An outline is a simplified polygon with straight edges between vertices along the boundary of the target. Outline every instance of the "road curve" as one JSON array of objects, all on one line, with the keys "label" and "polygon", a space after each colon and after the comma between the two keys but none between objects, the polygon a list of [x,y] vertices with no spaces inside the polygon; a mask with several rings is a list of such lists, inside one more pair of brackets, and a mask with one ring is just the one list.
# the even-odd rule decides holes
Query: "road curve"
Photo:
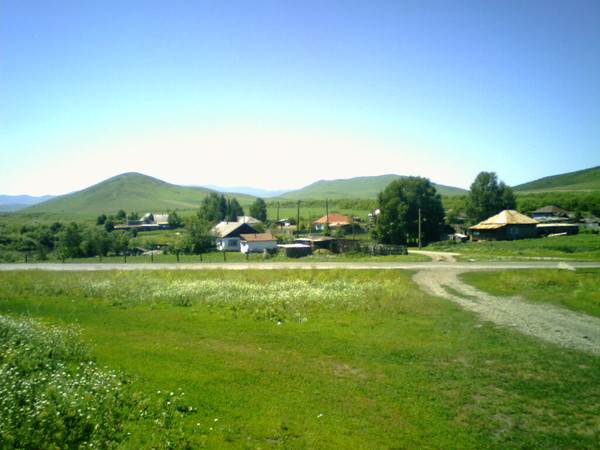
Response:
[{"label": "road curve", "polygon": [[[0,264],[0,271],[12,271],[37,270],[67,272],[86,271],[141,270],[207,270],[211,269],[230,270],[269,270],[286,269],[317,270],[340,269],[369,270],[369,269],[388,270],[400,269],[407,270],[437,270],[484,271],[526,269],[545,269],[558,268],[560,263],[556,261],[491,262],[457,262],[434,261],[430,262],[314,262],[310,263],[300,262],[252,262],[208,263],[51,263],[6,263]],[[567,264],[575,269],[594,268],[600,268],[600,262],[568,262]]]}]

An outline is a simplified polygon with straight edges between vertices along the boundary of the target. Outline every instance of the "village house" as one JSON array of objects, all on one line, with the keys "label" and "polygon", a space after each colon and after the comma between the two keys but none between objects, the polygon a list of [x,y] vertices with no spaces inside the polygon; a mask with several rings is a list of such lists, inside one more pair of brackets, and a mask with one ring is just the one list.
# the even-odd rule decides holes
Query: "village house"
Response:
[{"label": "village house", "polygon": [[277,250],[277,239],[270,233],[256,233],[252,234],[240,234],[241,240],[240,249],[242,253],[261,253],[265,251],[274,252]]},{"label": "village house", "polygon": [[350,218],[341,214],[337,213],[331,213],[324,216],[313,222],[316,232],[324,231],[326,224],[328,224],[330,229],[336,229],[346,225],[350,225]]},{"label": "village house", "polygon": [[514,210],[505,210],[487,219],[468,229],[471,241],[509,240],[530,238],[534,238],[538,237],[537,226],[539,222]]},{"label": "village house", "polygon": [[565,210],[557,206],[549,205],[532,212],[532,217],[536,220],[541,222],[554,221],[561,221],[568,220],[574,217],[573,213]]},{"label": "village house", "polygon": [[326,224],[328,224],[331,231],[338,230],[344,228],[351,230],[353,226],[356,226],[356,222],[361,220],[357,218],[353,218],[334,212],[335,213],[330,213],[313,222],[314,226],[316,232],[321,232],[325,230]]},{"label": "village house", "polygon": [[221,222],[214,226],[212,230],[213,233],[216,237],[216,246],[218,251],[240,251],[242,239],[241,234],[256,234],[256,230],[248,224],[240,222]]}]

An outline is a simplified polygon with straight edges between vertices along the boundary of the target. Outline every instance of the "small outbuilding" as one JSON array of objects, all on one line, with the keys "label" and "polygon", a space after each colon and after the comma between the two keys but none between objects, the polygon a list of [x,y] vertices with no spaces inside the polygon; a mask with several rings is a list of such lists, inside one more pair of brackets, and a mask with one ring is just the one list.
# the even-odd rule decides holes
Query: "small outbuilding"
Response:
[{"label": "small outbuilding", "polygon": [[510,240],[530,238],[534,238],[538,237],[537,226],[539,222],[514,210],[505,210],[483,221],[474,226],[469,228],[469,234],[472,241]]},{"label": "small outbuilding", "polygon": [[279,251],[283,253],[287,257],[294,258],[298,258],[308,256],[312,254],[312,248],[308,245],[297,243],[291,244],[282,244],[278,245]]},{"label": "small outbuilding", "polygon": [[537,225],[538,234],[541,236],[569,235],[575,235],[579,233],[579,224],[557,223],[542,223]]}]

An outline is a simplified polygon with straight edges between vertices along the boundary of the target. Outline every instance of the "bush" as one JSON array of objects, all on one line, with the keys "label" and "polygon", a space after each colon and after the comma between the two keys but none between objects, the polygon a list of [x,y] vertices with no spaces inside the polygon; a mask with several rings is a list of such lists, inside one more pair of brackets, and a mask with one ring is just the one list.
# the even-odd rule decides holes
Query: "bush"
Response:
[{"label": "bush", "polygon": [[116,373],[100,371],[91,359],[87,349],[77,338],[77,331],[72,328],[62,329],[44,326],[30,319],[16,319],[5,316],[0,316],[0,431],[0,441],[11,448],[73,448],[82,445],[105,446],[119,437],[122,383]]}]

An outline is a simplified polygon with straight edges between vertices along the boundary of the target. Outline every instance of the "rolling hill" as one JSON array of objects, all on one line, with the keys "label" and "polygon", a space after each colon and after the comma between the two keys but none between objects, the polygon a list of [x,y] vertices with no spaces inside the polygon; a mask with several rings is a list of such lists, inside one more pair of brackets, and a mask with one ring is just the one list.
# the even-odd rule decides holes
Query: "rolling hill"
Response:
[{"label": "rolling hill", "polygon": [[[128,213],[134,211],[139,213],[152,212],[159,212],[178,209],[182,210],[198,208],[203,198],[214,191],[198,187],[189,187],[173,185],[157,179],[138,173],[126,173],[109,179],[83,190],[55,198],[20,211],[21,214],[34,214],[43,213],[77,215],[111,214],[123,209]],[[236,195],[239,201],[252,200],[248,196]]]},{"label": "rolling hill", "polygon": [[534,192],[569,191],[578,191],[583,192],[596,191],[600,190],[600,166],[592,168],[553,176],[546,177],[513,187],[514,191],[519,193]]},{"label": "rolling hill", "polygon": [[[402,176],[390,174],[391,175],[374,176],[335,180],[321,180],[299,190],[289,192],[278,197],[283,200],[299,200],[350,199],[373,199],[377,198],[377,194],[382,191],[393,181],[402,177]],[[440,185],[432,183],[441,195],[446,196],[450,196],[467,194],[469,192],[459,188]]]}]

